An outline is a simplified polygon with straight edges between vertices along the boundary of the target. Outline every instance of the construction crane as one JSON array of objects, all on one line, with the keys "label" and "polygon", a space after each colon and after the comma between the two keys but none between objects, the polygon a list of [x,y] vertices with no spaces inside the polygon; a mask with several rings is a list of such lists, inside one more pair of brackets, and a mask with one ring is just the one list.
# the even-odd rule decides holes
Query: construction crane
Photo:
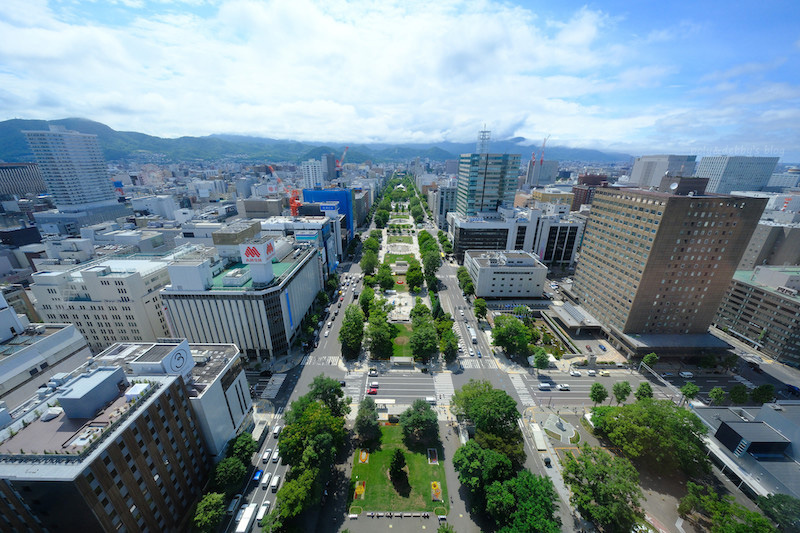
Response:
[{"label": "construction crane", "polygon": [[545,148],[545,145],[550,136],[549,133],[544,139],[542,145],[540,157],[540,167],[544,166],[543,165]]},{"label": "construction crane", "polygon": [[349,149],[349,146],[346,146],[344,150],[340,160],[336,160],[336,167],[337,177],[340,177],[342,173],[342,166],[343,166],[346,155]]},{"label": "construction crane", "polygon": [[302,204],[300,200],[300,195],[299,190],[295,189],[292,191],[289,204],[290,204],[290,211],[292,216],[299,216],[299,209]]}]

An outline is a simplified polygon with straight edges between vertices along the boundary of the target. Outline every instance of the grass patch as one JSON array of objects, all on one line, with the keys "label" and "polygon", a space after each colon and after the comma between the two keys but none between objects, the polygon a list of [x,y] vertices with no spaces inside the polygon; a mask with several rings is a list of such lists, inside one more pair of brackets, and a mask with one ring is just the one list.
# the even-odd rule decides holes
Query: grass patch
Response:
[{"label": "grass patch", "polygon": [[570,438],[570,443],[573,444],[577,444],[580,442],[581,438],[579,432],[576,430],[574,435]]},{"label": "grass patch", "polygon": [[414,254],[393,254],[387,253],[384,258],[384,263],[389,264],[394,263],[399,260],[403,260],[410,263],[411,260],[415,259]]},{"label": "grass patch", "polygon": [[400,243],[413,244],[411,236],[404,236],[390,235],[388,239],[388,243]]},{"label": "grass patch", "polygon": [[[401,275],[397,275],[399,276],[395,276],[395,284],[394,289],[398,292],[410,292],[405,280],[405,276]],[[402,283],[398,282],[402,281]]]},{"label": "grass patch", "polygon": [[[356,503],[366,511],[376,511],[380,512],[393,511],[447,512],[449,498],[447,490],[444,467],[441,461],[436,465],[428,465],[426,452],[418,453],[409,451],[402,442],[402,429],[398,426],[381,426],[382,438],[380,450],[370,453],[369,464],[360,464],[356,458],[354,462],[349,494],[348,507],[352,502],[356,481],[366,481],[366,489],[364,499]],[[402,496],[395,490],[389,475],[389,467],[392,455],[397,448],[403,449],[406,457],[410,490],[407,496]],[[431,481],[438,481],[442,487],[442,502],[431,501]],[[438,446],[438,454],[442,457],[442,448]]]},{"label": "grass patch", "polygon": [[393,356],[407,357],[411,357],[413,356],[410,344],[410,339],[412,331],[411,325],[407,324],[394,324],[396,335],[393,344]]}]

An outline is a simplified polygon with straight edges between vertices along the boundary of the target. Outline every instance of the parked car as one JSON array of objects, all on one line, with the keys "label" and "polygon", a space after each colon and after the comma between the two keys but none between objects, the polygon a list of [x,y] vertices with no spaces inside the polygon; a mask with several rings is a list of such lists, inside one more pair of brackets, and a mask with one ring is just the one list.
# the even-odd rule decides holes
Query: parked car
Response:
[{"label": "parked car", "polygon": [[585,345],[586,350],[590,352],[592,351],[592,350],[591,346],[587,344],[588,345]]},{"label": "parked car", "polygon": [[599,343],[599,347],[603,352],[607,351],[607,348],[601,343]]}]

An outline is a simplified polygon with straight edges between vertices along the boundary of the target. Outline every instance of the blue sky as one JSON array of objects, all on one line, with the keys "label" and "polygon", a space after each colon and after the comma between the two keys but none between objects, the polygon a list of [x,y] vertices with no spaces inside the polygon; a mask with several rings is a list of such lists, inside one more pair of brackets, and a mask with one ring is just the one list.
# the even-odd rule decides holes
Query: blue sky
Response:
[{"label": "blue sky", "polygon": [[779,155],[783,162],[800,162],[800,1],[742,2],[550,2],[334,0],[254,1],[159,0],[2,0],[0,8],[0,119],[84,117],[103,122],[114,128],[168,137],[217,133],[237,133],[303,140],[370,142],[472,141],[485,122],[495,137],[522,136],[538,145],[546,134],[550,144],[616,150],[638,155],[653,153]]}]

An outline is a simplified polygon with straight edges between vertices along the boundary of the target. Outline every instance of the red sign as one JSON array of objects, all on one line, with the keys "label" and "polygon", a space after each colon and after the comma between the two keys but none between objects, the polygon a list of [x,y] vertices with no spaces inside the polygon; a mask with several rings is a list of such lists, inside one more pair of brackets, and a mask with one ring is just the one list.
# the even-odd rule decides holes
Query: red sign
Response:
[{"label": "red sign", "polygon": [[[271,255],[274,251],[274,245],[272,241],[271,241],[267,243],[266,252],[267,255]],[[258,253],[257,250],[256,253]]]},{"label": "red sign", "polygon": [[[245,251],[245,257],[250,258],[260,258],[261,255],[257,248],[252,246],[248,246]],[[267,253],[272,252],[272,245],[270,242],[267,249]]]}]

